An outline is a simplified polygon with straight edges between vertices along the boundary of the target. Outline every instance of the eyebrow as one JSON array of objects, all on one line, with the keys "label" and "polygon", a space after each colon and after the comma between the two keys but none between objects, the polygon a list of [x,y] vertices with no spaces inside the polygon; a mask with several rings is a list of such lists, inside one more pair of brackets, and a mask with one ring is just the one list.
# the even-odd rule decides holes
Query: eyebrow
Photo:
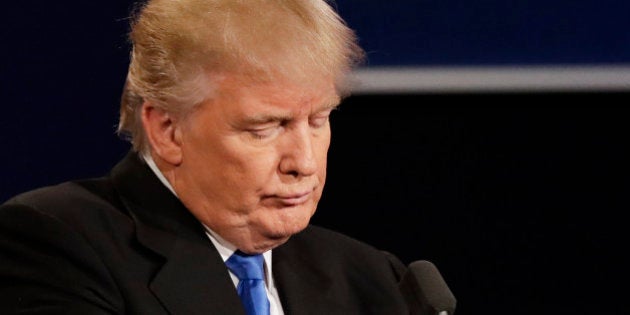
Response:
[{"label": "eyebrow", "polygon": [[288,120],[292,117],[283,115],[261,114],[258,114],[250,117],[247,117],[244,121],[245,124],[250,125],[256,125],[269,123],[273,122],[284,121]]},{"label": "eyebrow", "polygon": [[[285,115],[263,114],[258,114],[247,118],[244,121],[245,124],[252,125],[260,125],[273,122],[287,121],[293,118],[289,115]],[[315,112],[318,113],[330,110],[335,110],[339,107],[341,99],[337,97],[333,99]]]},{"label": "eyebrow", "polygon": [[319,110],[316,111],[317,113],[327,111],[329,110],[332,111],[336,110],[339,107],[342,100],[339,96],[335,96],[335,97],[328,100],[326,104],[327,105],[322,106]]}]

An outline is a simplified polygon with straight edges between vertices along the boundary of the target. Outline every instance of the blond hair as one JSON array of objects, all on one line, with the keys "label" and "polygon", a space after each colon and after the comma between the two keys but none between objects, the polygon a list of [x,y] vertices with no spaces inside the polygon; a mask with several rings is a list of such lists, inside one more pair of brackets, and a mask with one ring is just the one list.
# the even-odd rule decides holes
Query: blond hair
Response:
[{"label": "blond hair", "polygon": [[237,74],[254,81],[266,81],[282,78],[297,82],[307,82],[312,79],[333,78],[342,94],[345,75],[364,58],[363,52],[358,45],[356,36],[325,0],[150,0],[138,9],[131,27],[130,38],[132,45],[131,59],[127,79],[122,97],[118,132],[130,140],[137,151],[149,149],[140,118],[141,107],[145,101],[169,111],[180,114],[189,112],[194,106],[209,98],[213,89],[213,76],[224,73]]}]

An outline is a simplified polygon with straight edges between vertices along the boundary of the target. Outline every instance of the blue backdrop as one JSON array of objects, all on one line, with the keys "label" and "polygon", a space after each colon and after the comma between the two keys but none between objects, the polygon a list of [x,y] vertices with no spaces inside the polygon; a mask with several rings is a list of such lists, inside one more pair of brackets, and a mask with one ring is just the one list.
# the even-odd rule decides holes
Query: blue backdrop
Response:
[{"label": "blue backdrop", "polygon": [[630,63],[630,2],[619,0],[518,0],[514,1],[496,0],[406,0],[384,1],[338,0],[338,7],[341,14],[358,33],[362,43],[368,52],[370,66],[393,65],[448,65],[579,64]]}]

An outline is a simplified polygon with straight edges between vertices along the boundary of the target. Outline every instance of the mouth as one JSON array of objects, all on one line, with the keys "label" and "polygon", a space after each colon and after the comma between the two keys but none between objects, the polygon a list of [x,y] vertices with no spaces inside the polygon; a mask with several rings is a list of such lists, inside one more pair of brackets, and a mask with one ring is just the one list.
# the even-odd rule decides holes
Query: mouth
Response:
[{"label": "mouth", "polygon": [[275,205],[282,207],[291,207],[300,205],[306,203],[311,197],[314,190],[304,191],[304,192],[284,194],[277,194],[266,196],[265,199],[267,199]]}]

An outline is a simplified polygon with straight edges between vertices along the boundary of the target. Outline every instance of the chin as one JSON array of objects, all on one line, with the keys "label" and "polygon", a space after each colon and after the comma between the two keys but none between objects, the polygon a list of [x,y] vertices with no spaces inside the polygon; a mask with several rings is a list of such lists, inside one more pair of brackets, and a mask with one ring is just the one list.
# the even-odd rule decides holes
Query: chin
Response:
[{"label": "chin", "polygon": [[283,244],[288,241],[291,236],[302,231],[308,226],[309,220],[299,220],[295,222],[281,224],[280,226],[276,224],[261,229],[259,234],[260,240],[255,247],[260,250],[264,249],[267,250],[274,248]]},{"label": "chin", "polygon": [[[252,251],[249,253],[263,253],[267,251],[271,250],[283,244],[287,241],[289,240],[290,236],[274,239],[266,239],[259,242],[256,242],[249,251]],[[246,250],[242,249],[240,249],[244,251]]]},{"label": "chin", "polygon": [[259,212],[258,223],[253,225],[254,230],[251,249],[257,252],[263,252],[284,244],[293,235],[302,231],[307,227],[314,212],[314,207],[309,206],[300,208],[300,207],[285,209],[269,209]]},{"label": "chin", "polygon": [[289,224],[275,225],[267,228],[263,228],[261,232],[262,238],[272,240],[276,240],[287,239],[293,235],[303,230],[308,224],[308,220],[301,220],[298,222],[293,222]]}]

